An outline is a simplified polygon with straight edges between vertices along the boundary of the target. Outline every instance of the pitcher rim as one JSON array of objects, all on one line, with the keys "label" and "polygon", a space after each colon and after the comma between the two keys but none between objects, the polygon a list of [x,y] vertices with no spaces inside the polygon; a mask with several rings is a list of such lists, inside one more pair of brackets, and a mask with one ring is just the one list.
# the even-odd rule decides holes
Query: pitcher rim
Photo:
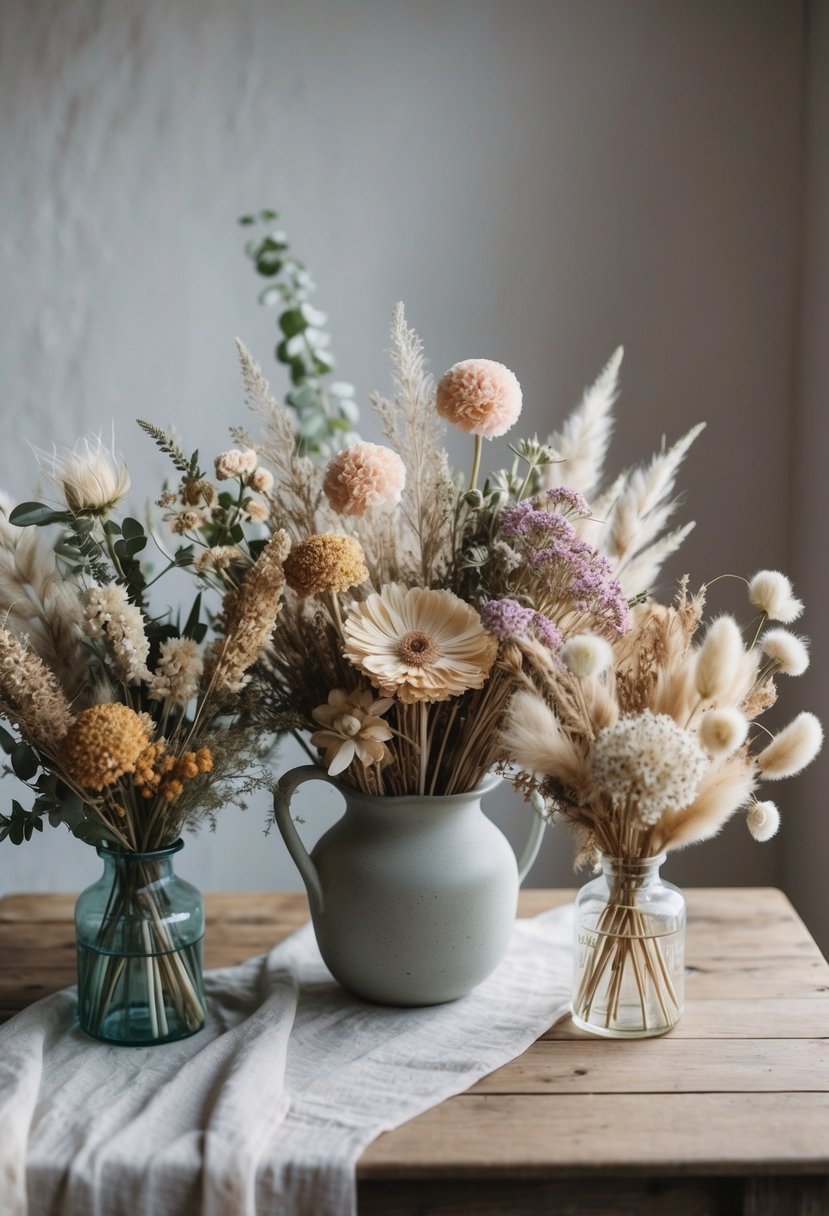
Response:
[{"label": "pitcher rim", "polygon": [[329,777],[330,782],[346,800],[359,800],[378,806],[384,803],[393,803],[397,806],[407,804],[431,804],[452,802],[480,798],[491,792],[502,782],[503,778],[499,773],[488,772],[477,786],[469,790],[448,794],[407,794],[403,795],[387,794],[371,794]]}]

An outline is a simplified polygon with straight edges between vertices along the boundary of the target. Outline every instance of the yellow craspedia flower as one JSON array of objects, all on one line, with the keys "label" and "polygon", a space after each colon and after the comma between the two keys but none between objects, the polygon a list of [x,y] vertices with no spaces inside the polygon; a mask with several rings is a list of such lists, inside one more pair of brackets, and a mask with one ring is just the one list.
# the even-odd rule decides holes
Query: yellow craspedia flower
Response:
[{"label": "yellow craspedia flower", "polygon": [[123,775],[133,773],[138,759],[149,742],[148,730],[145,720],[128,707],[118,703],[106,703],[81,711],[70,727],[61,746],[62,760],[67,774],[76,786],[98,792],[117,781]]},{"label": "yellow craspedia flower", "polygon": [[295,544],[282,565],[287,583],[299,596],[306,597],[329,591],[340,592],[360,584],[368,578],[362,547],[356,539],[342,534],[315,534]]}]

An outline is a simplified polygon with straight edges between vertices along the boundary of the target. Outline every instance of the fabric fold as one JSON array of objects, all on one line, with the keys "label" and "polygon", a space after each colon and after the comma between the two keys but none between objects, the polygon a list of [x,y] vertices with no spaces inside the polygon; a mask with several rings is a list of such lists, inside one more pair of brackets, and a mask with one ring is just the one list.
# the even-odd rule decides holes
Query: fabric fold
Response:
[{"label": "fabric fold", "polygon": [[87,1040],[75,1026],[75,990],[63,990],[22,1012],[0,1029],[0,1172],[5,1216],[188,1216],[297,1216],[309,1212],[352,1216],[356,1210],[356,1162],[373,1139],[459,1092],[518,1055],[568,1010],[572,965],[572,906],[517,921],[507,954],[492,976],[469,995],[448,1005],[419,1009],[382,1007],[353,998],[333,980],[320,957],[310,924],[261,957],[205,975],[209,1012],[206,1028],[190,1039],[153,1048],[119,1048]]}]

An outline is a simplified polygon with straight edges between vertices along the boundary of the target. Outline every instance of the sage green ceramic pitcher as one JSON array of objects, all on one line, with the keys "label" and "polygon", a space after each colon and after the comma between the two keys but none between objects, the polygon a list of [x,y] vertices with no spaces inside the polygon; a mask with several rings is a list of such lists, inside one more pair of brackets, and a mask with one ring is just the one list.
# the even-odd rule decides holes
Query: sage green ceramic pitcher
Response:
[{"label": "sage green ceramic pitcher", "polygon": [[[543,819],[533,814],[529,841],[519,862],[502,832],[481,810],[481,799],[501,781],[490,775],[475,791],[452,795],[388,797],[368,795],[330,778],[324,769],[311,765],[296,768],[281,778],[275,798],[275,820],[307,889],[316,937],[323,958],[335,978],[356,995],[380,1003],[414,1006],[442,1003],[463,996],[492,973],[507,948],[516,913],[518,888],[536,857],[544,827]],[[290,812],[291,797],[302,782],[328,781],[346,801],[345,814],[321,837],[309,856],[298,834]]]}]

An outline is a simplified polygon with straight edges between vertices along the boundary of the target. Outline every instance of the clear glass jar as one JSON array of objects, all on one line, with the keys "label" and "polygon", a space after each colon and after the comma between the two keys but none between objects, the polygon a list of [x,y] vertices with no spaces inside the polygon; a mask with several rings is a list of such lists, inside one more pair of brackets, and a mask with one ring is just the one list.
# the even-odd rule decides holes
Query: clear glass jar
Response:
[{"label": "clear glass jar", "polygon": [[598,1036],[620,1038],[639,1038],[663,1034],[675,1025],[682,1013],[684,997],[685,900],[679,888],[661,879],[659,871],[666,854],[642,859],[602,858],[602,873],[582,888],[575,903],[576,962],[571,1016],[576,1026]]},{"label": "clear glass jar", "polygon": [[104,865],[103,876],[79,896],[75,912],[78,977],[78,1013],[81,1030],[91,1037],[114,1044],[145,1045],[170,1042],[196,1033],[205,1023],[205,1001],[202,977],[202,947],[204,931],[204,904],[199,890],[174,874],[173,857],[184,847],[181,840],[164,849],[146,853],[127,853],[102,845],[97,848]]}]

